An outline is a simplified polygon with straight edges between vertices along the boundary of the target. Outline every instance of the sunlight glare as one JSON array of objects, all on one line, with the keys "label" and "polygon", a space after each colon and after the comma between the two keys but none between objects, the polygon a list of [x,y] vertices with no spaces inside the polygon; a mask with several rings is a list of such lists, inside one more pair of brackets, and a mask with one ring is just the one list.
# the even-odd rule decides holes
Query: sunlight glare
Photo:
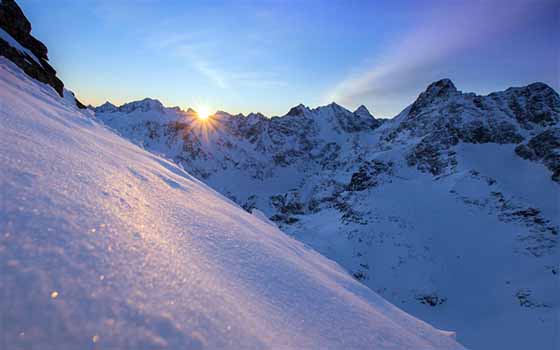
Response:
[{"label": "sunlight glare", "polygon": [[211,114],[210,110],[208,107],[204,106],[201,105],[196,108],[197,113],[197,117],[202,120],[206,120]]}]

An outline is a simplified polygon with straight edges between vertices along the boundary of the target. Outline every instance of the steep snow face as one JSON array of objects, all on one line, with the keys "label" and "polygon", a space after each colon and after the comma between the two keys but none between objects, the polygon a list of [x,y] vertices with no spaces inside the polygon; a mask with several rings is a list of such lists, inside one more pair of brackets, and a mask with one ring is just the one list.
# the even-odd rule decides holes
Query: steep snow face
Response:
[{"label": "steep snow face", "polygon": [[[89,111],[78,111],[72,101],[60,98],[52,88],[32,80],[7,60],[0,58],[0,187],[1,191],[0,222],[0,346],[4,349],[71,349],[96,347],[111,349],[224,349],[301,348],[310,349],[462,349],[448,333],[439,331],[399,310],[356,281],[336,264],[282,233],[261,214],[251,215],[198,181],[177,166],[126,141],[95,121]],[[150,112],[140,107],[141,114]]]},{"label": "steep snow face", "polygon": [[149,120],[134,112],[117,124],[118,113],[108,113],[98,110],[96,116],[128,138],[154,152],[164,154],[249,211],[256,208],[285,231],[339,263],[366,285],[405,310],[442,328],[457,329],[460,342],[477,349],[497,349],[553,348],[557,330],[556,316],[559,310],[558,260],[560,145],[558,124],[560,117],[560,99],[554,90],[540,83],[483,96],[460,92],[450,80],[444,79],[430,85],[415,101],[394,119],[380,123],[361,107],[353,113],[335,104],[313,109],[300,105],[293,108],[285,116],[268,119],[261,115],[235,116],[220,112],[205,124],[188,118],[167,122],[167,114],[153,114]]}]

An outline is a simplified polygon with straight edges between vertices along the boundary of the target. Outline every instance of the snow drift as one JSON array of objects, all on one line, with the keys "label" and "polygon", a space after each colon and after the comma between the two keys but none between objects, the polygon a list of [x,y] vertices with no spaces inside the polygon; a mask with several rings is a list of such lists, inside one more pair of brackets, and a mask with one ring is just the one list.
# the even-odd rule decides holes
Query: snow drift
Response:
[{"label": "snow drift", "polygon": [[31,79],[7,59],[0,58],[0,345],[2,349],[73,349],[82,348],[127,349],[275,348],[336,349],[462,349],[450,335],[404,313],[352,278],[336,264],[287,236],[273,226],[244,211],[173,164],[149,153],[116,135],[91,118],[88,111],[79,111],[69,97],[62,100],[51,87]]}]

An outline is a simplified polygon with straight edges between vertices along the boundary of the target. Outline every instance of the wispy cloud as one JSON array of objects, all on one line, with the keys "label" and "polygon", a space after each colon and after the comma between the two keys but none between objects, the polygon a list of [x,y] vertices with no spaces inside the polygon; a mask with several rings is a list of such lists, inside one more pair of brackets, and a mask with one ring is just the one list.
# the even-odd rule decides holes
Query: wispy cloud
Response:
[{"label": "wispy cloud", "polygon": [[224,89],[230,86],[225,74],[209,59],[204,57],[204,52],[213,51],[215,45],[208,41],[203,42],[198,42],[193,39],[196,37],[202,37],[203,33],[197,33],[189,32],[187,33],[170,31],[160,31],[146,35],[145,43],[148,48],[155,49],[183,58],[188,61],[194,70],[205,77],[217,87]]},{"label": "wispy cloud", "polygon": [[217,87],[224,89],[230,86],[228,82],[225,77],[225,74],[216,68],[212,66],[209,62],[201,59],[192,55],[191,54],[190,58],[194,68],[200,73],[202,74],[214,83]]},{"label": "wispy cloud", "polygon": [[234,58],[237,55],[242,55],[247,59],[257,59],[263,54],[262,50],[258,49],[236,52],[231,52],[225,55],[220,44],[209,39],[204,40],[200,38],[211,37],[207,33],[187,34],[171,32],[161,32],[154,36],[152,35],[148,41],[151,47],[156,47],[162,50],[166,50],[169,54],[181,57],[190,63],[193,69],[205,77],[215,86],[222,89],[227,89],[233,87],[242,87],[265,88],[280,86],[285,86],[286,82],[282,79],[280,74],[275,71],[274,67],[269,67],[266,71],[254,70],[250,69],[251,65],[237,65],[233,70],[230,65],[224,65],[224,57]]},{"label": "wispy cloud", "polygon": [[533,5],[540,1],[516,0],[498,1],[445,2],[438,8],[420,14],[421,18],[407,35],[402,36],[396,43],[379,56],[373,64],[368,64],[352,73],[339,83],[328,93],[327,100],[336,100],[344,104],[353,105],[364,102],[364,99],[373,99],[380,110],[389,110],[399,96],[393,92],[410,93],[425,85],[430,80],[438,77],[438,65],[471,49],[477,49],[495,39],[529,16]]}]

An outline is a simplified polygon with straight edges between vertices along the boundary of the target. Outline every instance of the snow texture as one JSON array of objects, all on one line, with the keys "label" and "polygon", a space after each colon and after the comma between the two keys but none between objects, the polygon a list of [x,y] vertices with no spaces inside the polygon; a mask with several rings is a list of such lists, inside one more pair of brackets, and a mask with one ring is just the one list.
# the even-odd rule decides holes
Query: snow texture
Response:
[{"label": "snow texture", "polygon": [[141,101],[121,106],[96,110],[96,117],[129,139],[155,153],[162,154],[184,167],[187,171],[249,211],[259,210],[284,231],[340,264],[356,278],[394,304],[439,328],[456,330],[459,342],[474,349],[553,349],[558,340],[560,298],[558,236],[560,229],[560,128],[560,96],[542,82],[481,96],[459,91],[449,79],[432,83],[414,102],[395,118],[381,122],[360,106],[354,113],[334,103],[313,109],[302,105],[294,106],[285,116],[268,118],[260,114],[236,115],[220,112],[203,123],[182,111],[168,108],[134,111],[126,105],[147,105]]},{"label": "snow texture", "polygon": [[442,332],[400,310],[355,280],[336,264],[260,219],[246,212],[172,163],[124,140],[95,120],[90,111],[80,111],[67,99],[61,99],[51,87],[34,81],[7,60],[0,57],[0,349],[264,349],[462,349],[449,332]]}]

